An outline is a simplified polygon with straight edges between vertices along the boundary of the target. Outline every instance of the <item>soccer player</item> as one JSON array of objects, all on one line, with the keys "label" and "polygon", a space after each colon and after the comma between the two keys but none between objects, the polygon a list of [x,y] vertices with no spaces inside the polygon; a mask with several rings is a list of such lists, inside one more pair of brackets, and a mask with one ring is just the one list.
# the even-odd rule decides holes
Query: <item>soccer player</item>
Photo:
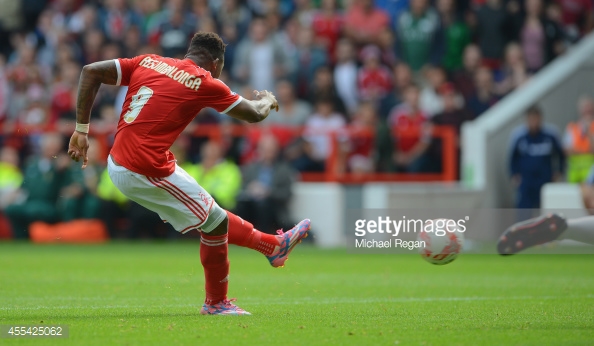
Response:
[{"label": "soccer player", "polygon": [[169,149],[177,137],[203,107],[211,107],[234,118],[253,123],[263,121],[273,109],[278,110],[278,104],[274,95],[266,90],[255,93],[255,100],[249,101],[230,91],[229,87],[218,79],[224,66],[225,44],[216,33],[198,32],[192,38],[185,58],[181,60],[153,55],[143,55],[132,58],[103,61],[84,66],[79,82],[76,114],[77,124],[69,144],[68,154],[75,161],[83,160],[82,169],[87,166],[88,137],[91,107],[101,84],[124,85],[128,87],[113,146],[108,159],[108,171],[111,179],[118,189],[130,199],[157,213],[182,234],[197,228],[201,233],[200,258],[204,268],[206,300],[199,313],[211,315],[248,315],[249,313],[235,305],[227,298],[229,266],[228,255],[228,243],[250,248],[265,255],[273,267],[282,267],[292,249],[306,236],[311,223],[307,218],[287,232],[277,231],[278,235],[270,235],[254,229],[252,224],[221,208],[205,190],[179,166]]},{"label": "soccer player", "polygon": [[567,219],[560,215],[555,213],[544,215],[514,224],[505,231],[500,238],[497,246],[498,252],[502,255],[507,255],[514,254],[527,248],[538,245],[558,239],[570,239],[594,245],[594,216],[588,216],[579,218]]}]

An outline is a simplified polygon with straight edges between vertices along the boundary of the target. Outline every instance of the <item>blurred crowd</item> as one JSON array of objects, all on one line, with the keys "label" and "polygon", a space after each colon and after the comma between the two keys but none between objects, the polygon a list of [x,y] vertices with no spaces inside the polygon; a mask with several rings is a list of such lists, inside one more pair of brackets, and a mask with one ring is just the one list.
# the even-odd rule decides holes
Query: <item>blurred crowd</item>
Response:
[{"label": "blurred crowd", "polygon": [[[174,149],[178,151],[178,159],[223,206],[261,219],[262,224],[278,226],[288,222],[286,209],[295,172],[324,172],[330,155],[336,155],[337,171],[354,173],[395,172],[424,173],[441,171],[441,147],[435,136],[437,126],[451,126],[457,133],[464,122],[476,118],[507,94],[523,85],[529,78],[594,27],[592,0],[151,0],[0,0],[0,145],[0,191],[4,191],[0,203],[5,207],[22,206],[38,198],[44,200],[54,222],[106,211],[102,203],[109,200],[112,210],[128,210],[130,204],[107,183],[103,162],[119,117],[127,88],[102,85],[92,111],[92,133],[105,135],[97,143],[96,169],[77,170],[63,157],[64,139],[73,129],[78,78],[82,66],[96,61],[151,53],[182,58],[194,31],[217,31],[228,45],[222,78],[233,90],[249,98],[253,90],[273,90],[277,96],[281,110],[256,127],[258,133],[248,136],[223,136],[223,140],[210,140],[190,135],[200,125],[216,126],[223,133],[232,134],[233,122],[210,109],[202,110]],[[117,213],[111,212],[104,218],[116,228],[136,229],[129,225],[148,221],[139,210],[137,220],[123,227]],[[26,224],[29,219],[18,209],[11,223]],[[280,208],[274,220],[258,213],[267,208]],[[44,215],[32,207],[25,208],[34,215]],[[68,196],[73,206],[63,207]]]}]

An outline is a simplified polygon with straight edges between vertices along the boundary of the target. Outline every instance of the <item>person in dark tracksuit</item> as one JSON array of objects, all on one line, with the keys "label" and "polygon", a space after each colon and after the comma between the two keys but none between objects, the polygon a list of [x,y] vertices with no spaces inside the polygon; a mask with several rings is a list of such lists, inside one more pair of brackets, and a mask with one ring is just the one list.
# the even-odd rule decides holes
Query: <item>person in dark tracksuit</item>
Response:
[{"label": "person in dark tracksuit", "polygon": [[512,179],[518,189],[516,208],[529,208],[533,209],[540,208],[540,191],[543,185],[554,180],[564,172],[565,162],[565,155],[556,132],[551,126],[543,125],[542,114],[539,108],[531,107],[526,114],[526,125],[521,126],[514,131],[511,142],[511,149],[510,166]]}]

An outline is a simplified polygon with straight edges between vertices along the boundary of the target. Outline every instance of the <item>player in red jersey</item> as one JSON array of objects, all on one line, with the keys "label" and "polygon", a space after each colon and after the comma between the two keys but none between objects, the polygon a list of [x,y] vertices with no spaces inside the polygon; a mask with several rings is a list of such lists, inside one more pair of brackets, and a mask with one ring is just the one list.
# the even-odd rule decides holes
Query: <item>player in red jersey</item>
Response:
[{"label": "player in red jersey", "polygon": [[266,119],[272,109],[278,110],[278,104],[274,95],[266,90],[255,93],[255,101],[246,100],[234,93],[218,78],[223,68],[225,45],[216,33],[199,32],[192,38],[186,57],[182,60],[152,55],[144,55],[129,59],[117,59],[98,62],[84,66],[79,82],[77,104],[77,124],[69,144],[68,154],[75,161],[83,160],[82,169],[87,166],[88,137],[91,107],[101,84],[129,86],[118,125],[114,144],[108,159],[108,172],[113,182],[128,198],[158,213],[163,220],[183,234],[197,228],[201,233],[200,258],[204,268],[206,298],[200,314],[244,315],[249,313],[233,304],[227,297],[229,266],[228,255],[228,243],[251,248],[265,255],[273,267],[282,267],[293,247],[306,237],[311,223],[306,219],[287,232],[278,231],[276,236],[263,233],[253,228],[252,224],[221,208],[207,192],[177,164],[174,156],[169,150],[173,142],[203,107],[211,107],[234,118],[253,123]]}]

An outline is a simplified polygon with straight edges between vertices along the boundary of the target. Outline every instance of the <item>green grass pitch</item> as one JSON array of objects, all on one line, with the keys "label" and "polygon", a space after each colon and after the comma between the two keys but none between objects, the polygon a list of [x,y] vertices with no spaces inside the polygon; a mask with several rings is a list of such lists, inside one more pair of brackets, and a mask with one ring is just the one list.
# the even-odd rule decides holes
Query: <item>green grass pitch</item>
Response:
[{"label": "green grass pitch", "polygon": [[294,345],[351,345],[594,345],[594,257],[590,255],[530,255],[503,257],[492,255],[463,255],[451,264],[442,267],[428,264],[417,255],[354,255],[342,250],[322,250],[304,246],[296,248],[285,268],[273,269],[259,253],[235,247],[230,248],[231,272],[230,297],[238,297],[238,304],[254,316],[201,316],[198,312],[203,299],[203,277],[197,242],[174,243],[120,243],[82,246],[54,245],[43,246],[19,243],[0,243],[0,324],[69,324],[70,336],[63,339],[0,339],[1,345],[195,345],[199,344]]}]

